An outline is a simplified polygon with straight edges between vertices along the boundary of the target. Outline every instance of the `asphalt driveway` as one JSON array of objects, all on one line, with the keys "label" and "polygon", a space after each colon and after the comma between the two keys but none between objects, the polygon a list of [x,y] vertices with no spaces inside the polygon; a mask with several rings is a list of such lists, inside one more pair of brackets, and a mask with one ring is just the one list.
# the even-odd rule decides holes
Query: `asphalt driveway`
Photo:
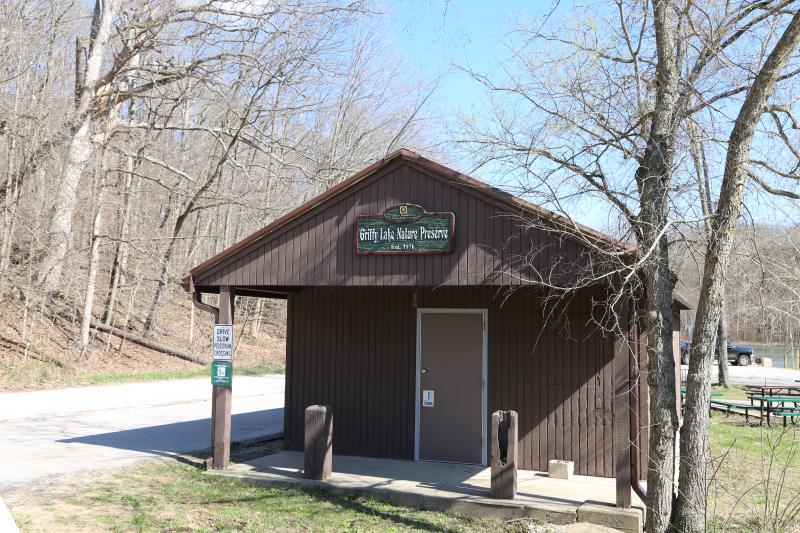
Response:
[{"label": "asphalt driveway", "polygon": [[[0,492],[44,478],[95,469],[117,467],[148,457],[170,455],[207,449],[210,441],[211,386],[208,378],[193,379],[0,394]],[[283,426],[284,376],[243,377],[234,378],[232,409],[232,440],[236,442],[257,439],[281,433]]]}]

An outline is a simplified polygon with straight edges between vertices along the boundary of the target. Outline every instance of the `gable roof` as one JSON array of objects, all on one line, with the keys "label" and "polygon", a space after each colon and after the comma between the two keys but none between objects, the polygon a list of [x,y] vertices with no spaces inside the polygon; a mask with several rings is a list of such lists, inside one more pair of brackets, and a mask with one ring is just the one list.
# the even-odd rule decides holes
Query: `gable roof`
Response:
[{"label": "gable roof", "polygon": [[503,208],[549,221],[556,227],[573,229],[604,246],[613,246],[625,251],[634,251],[634,248],[592,228],[577,223],[567,218],[535,205],[525,200],[424,157],[410,150],[402,149],[381,159],[279,218],[263,228],[255,232],[191,269],[189,274],[183,281],[182,285],[187,292],[193,292],[193,280],[215,268],[219,264],[256,245],[309,212],[356,188],[361,183],[392,165],[404,162],[467,187],[471,191],[480,195],[486,200]]}]

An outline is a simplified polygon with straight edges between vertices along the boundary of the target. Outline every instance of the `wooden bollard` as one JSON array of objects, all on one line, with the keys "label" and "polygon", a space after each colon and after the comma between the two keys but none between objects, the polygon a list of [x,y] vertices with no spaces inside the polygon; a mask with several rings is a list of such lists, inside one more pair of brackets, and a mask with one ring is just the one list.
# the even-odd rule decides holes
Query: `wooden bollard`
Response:
[{"label": "wooden bollard", "polygon": [[518,435],[518,414],[514,411],[497,411],[492,414],[491,433],[491,480],[490,497],[500,499],[514,499],[517,491],[517,457]]},{"label": "wooden bollard", "polygon": [[332,434],[333,430],[332,411],[329,406],[313,405],[305,408],[304,443],[304,477],[309,479],[324,480],[330,477],[332,470]]}]

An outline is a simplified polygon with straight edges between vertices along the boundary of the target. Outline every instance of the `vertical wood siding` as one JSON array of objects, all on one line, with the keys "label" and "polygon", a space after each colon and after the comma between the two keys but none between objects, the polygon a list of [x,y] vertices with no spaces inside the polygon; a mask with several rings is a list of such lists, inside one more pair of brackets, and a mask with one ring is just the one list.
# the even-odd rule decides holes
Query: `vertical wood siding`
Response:
[{"label": "vertical wood siding", "polygon": [[289,297],[285,438],[288,449],[301,450],[303,441],[303,409],[312,404],[332,405],[334,413],[334,453],[341,454],[413,459],[416,337],[416,307],[488,308],[488,395],[489,413],[499,409],[513,409],[519,412],[520,468],[546,471],[548,459],[573,460],[578,474],[612,477],[613,470],[611,341],[591,323],[592,300],[602,300],[603,294],[587,291],[575,297],[563,312],[546,321],[538,294],[523,287],[509,296],[492,287],[356,287],[352,288],[307,288]]},{"label": "vertical wood siding", "polygon": [[[194,282],[200,288],[224,285],[253,286],[423,285],[477,285],[520,284],[519,274],[526,275],[533,271],[562,273],[565,257],[575,260],[579,250],[577,244],[540,229],[523,229],[526,224],[520,212],[501,207],[482,192],[463,183],[453,181],[408,163],[398,162],[310,211],[239,253],[197,276]],[[380,214],[388,207],[402,203],[417,203],[429,211],[442,211],[455,213],[455,250],[447,255],[357,256],[354,252],[354,220],[359,215]],[[518,259],[525,254],[532,263],[523,267]]]}]

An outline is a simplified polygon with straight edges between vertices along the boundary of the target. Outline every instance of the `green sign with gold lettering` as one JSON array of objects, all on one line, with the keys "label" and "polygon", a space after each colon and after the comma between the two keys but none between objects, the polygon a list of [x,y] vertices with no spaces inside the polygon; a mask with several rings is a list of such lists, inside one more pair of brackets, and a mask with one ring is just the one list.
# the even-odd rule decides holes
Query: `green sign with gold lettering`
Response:
[{"label": "green sign with gold lettering", "polygon": [[387,208],[382,215],[369,215],[357,217],[354,240],[356,254],[362,255],[371,254],[446,254],[453,251],[455,220],[454,214],[450,212],[426,212],[422,207],[412,204],[401,204]]}]

